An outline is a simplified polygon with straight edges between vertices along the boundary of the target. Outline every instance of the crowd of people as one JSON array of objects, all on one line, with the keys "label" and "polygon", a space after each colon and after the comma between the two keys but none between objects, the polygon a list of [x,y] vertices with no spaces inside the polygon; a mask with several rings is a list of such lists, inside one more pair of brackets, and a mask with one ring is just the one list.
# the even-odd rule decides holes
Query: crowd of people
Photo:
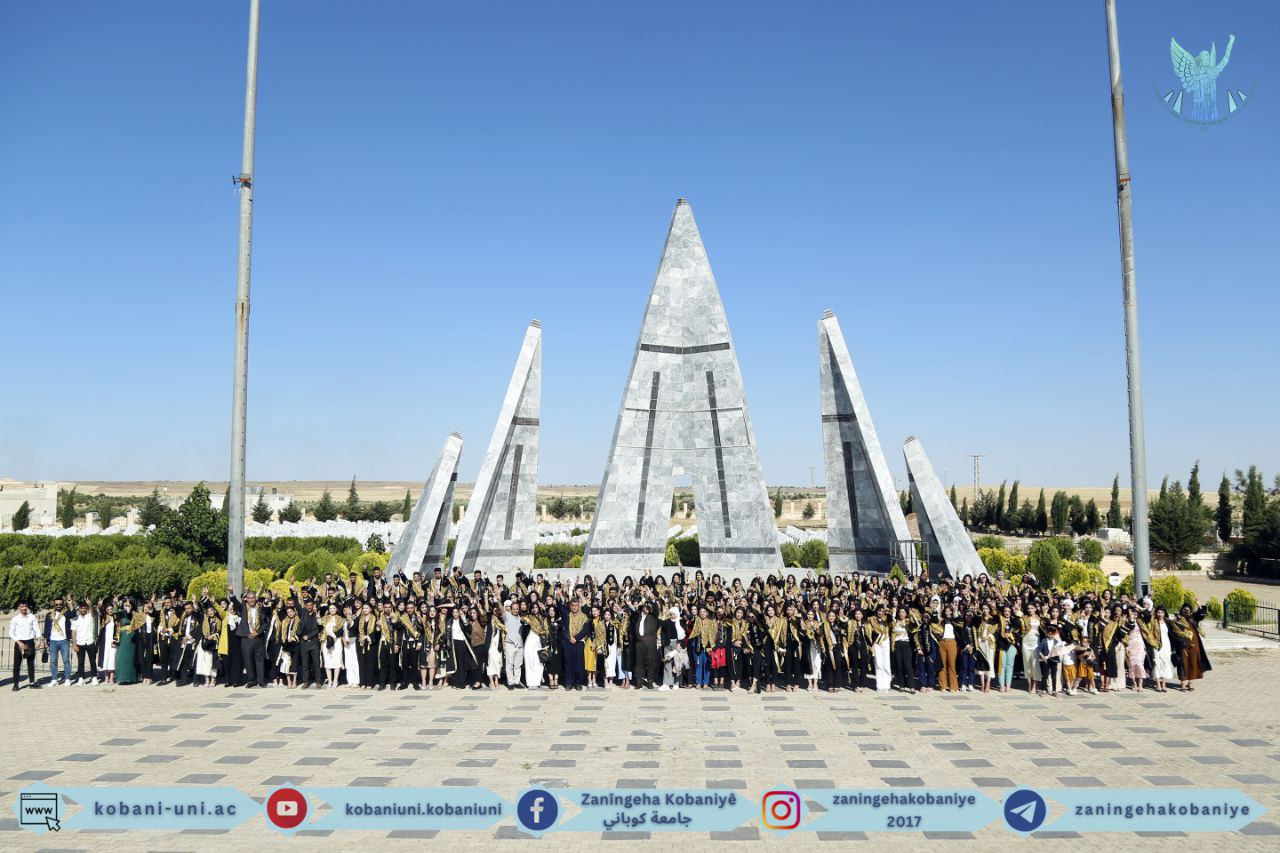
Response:
[{"label": "crowd of people", "polygon": [[1007,692],[1017,688],[1048,697],[1178,685],[1188,691],[1210,668],[1199,626],[1205,610],[1182,606],[1177,613],[1109,588],[1074,595],[1038,587],[1028,575],[1017,586],[1000,576],[913,582],[877,575],[791,574],[725,582],[718,574],[659,574],[570,582],[541,573],[467,577],[456,567],[449,573],[387,577],[382,570],[291,584],[286,595],[267,588],[224,594],[125,596],[93,601],[57,597],[38,614],[30,602],[21,602],[8,627],[14,646],[14,691],[20,688],[22,667],[36,689],[36,653],[47,659],[51,685],[124,684],[363,689],[645,689],[955,691]]}]

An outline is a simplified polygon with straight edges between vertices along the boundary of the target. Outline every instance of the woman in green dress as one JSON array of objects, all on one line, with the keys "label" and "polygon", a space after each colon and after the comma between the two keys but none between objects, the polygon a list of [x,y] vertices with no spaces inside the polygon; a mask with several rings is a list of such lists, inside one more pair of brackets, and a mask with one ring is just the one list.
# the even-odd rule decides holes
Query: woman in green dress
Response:
[{"label": "woman in green dress", "polygon": [[135,611],[132,599],[126,598],[123,603],[121,611],[117,613],[116,620],[119,632],[118,646],[116,650],[116,684],[133,684],[138,682],[137,649],[136,643],[138,630],[142,625],[145,618],[141,611]]}]

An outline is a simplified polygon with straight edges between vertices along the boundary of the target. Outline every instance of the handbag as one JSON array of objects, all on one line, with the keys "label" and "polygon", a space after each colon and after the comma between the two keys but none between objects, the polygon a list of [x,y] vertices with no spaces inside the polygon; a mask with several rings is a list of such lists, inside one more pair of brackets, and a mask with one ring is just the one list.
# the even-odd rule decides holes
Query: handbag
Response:
[{"label": "handbag", "polygon": [[722,647],[716,647],[711,652],[710,659],[712,668],[715,669],[723,668],[726,664],[726,650]]}]

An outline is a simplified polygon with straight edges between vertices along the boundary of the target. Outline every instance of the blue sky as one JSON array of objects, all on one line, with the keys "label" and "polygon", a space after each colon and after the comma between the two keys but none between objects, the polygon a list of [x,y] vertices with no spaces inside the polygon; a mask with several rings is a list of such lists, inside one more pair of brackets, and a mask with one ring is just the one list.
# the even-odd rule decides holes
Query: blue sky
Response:
[{"label": "blue sky", "polygon": [[[1123,339],[1103,2],[645,2],[457,3],[264,0],[259,111],[249,413],[249,479],[422,479],[450,429],[466,436],[461,478],[474,477],[527,320],[544,322],[543,483],[598,482],[645,302],[675,197],[691,199],[733,328],[765,474],[770,483],[807,484],[811,465],[822,480],[816,349],[821,310],[837,311],[895,473],[903,475],[898,441],[920,435],[940,473],[968,480],[967,452],[985,452],[984,479],[1101,486],[1128,467]],[[229,178],[239,167],[247,2],[81,2],[0,6],[0,155],[8,172],[0,212],[0,314],[8,343],[0,431],[0,476],[76,479],[226,478],[228,466],[237,200]],[[1276,359],[1278,138],[1280,11],[1264,0],[1120,2],[1120,33],[1125,59],[1149,457],[1154,482],[1201,459],[1211,483],[1225,466],[1280,467]],[[1222,83],[1258,94],[1237,118],[1206,130],[1174,120],[1155,95],[1175,86],[1167,41],[1223,52],[1229,31],[1238,39]]]}]

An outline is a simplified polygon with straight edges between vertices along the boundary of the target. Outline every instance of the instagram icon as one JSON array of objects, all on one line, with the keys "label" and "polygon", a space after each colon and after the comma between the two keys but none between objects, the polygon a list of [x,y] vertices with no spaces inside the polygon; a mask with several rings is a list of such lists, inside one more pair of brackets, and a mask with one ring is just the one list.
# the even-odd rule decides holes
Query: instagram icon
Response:
[{"label": "instagram icon", "polygon": [[795,829],[800,825],[801,811],[801,800],[798,792],[787,790],[773,790],[764,794],[762,801],[762,821],[765,828],[778,831],[786,831]]}]

